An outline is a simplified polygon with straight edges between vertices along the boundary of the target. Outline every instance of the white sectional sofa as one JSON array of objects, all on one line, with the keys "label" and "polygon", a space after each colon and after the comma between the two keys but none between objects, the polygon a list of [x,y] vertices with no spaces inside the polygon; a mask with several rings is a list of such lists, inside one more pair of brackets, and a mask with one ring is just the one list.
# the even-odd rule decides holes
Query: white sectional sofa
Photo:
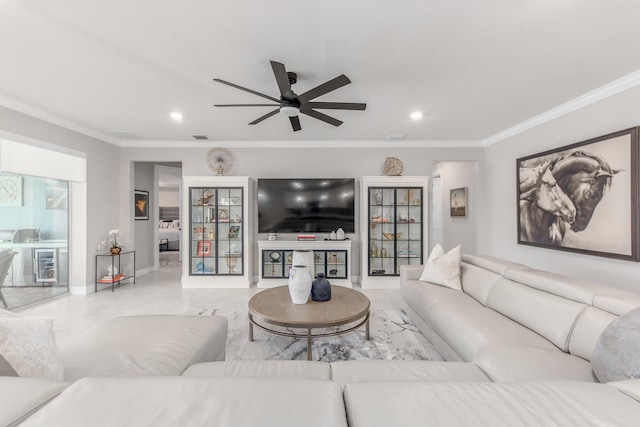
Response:
[{"label": "white sectional sofa", "polygon": [[480,367],[492,381],[520,381],[565,380],[593,381],[590,360],[596,341],[609,323],[640,305],[640,296],[602,285],[593,284],[490,257],[464,254],[461,266],[462,292],[451,288],[420,281],[423,266],[405,266],[401,269],[400,288],[409,316],[436,347],[446,360],[472,362]]},{"label": "white sectional sofa", "polygon": [[[462,291],[419,281],[422,267],[404,267],[401,271],[401,288],[410,316],[449,361],[349,361],[329,363],[302,361],[224,361],[224,339],[220,329],[227,321],[215,320],[216,326],[202,334],[196,332],[183,343],[175,345],[176,333],[201,327],[187,318],[186,325],[170,329],[168,342],[152,331],[154,325],[168,327],[172,319],[114,319],[101,330],[113,340],[91,342],[88,349],[77,347],[66,350],[76,355],[65,357],[71,372],[64,377],[75,382],[61,382],[28,378],[0,377],[0,425],[43,426],[174,426],[178,425],[289,426],[511,426],[637,426],[640,419],[640,379],[594,384],[589,362],[595,342],[609,323],[640,304],[640,297],[603,286],[589,284],[493,258],[466,255],[462,265]],[[126,334],[133,321],[148,335],[142,341],[127,339],[125,350],[119,350],[118,334]],[[84,356],[104,362],[107,368],[78,367]],[[169,359],[175,349],[176,360]]]}]

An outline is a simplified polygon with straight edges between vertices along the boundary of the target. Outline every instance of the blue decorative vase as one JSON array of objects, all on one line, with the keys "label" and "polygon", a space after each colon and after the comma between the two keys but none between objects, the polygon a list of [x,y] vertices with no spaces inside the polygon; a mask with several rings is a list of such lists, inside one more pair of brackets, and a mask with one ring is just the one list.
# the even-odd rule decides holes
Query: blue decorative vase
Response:
[{"label": "blue decorative vase", "polygon": [[331,285],[330,283],[323,273],[318,273],[317,276],[318,276],[312,283],[311,293],[311,297],[313,301],[323,302],[331,300]]}]

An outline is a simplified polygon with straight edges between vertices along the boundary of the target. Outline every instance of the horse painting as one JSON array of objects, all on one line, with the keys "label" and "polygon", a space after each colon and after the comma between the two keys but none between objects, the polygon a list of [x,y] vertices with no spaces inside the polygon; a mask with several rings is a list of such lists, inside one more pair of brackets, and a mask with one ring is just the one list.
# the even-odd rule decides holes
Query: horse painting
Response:
[{"label": "horse painting", "polygon": [[561,244],[563,233],[560,225],[564,223],[572,224],[576,216],[576,209],[572,201],[563,191],[558,184],[550,169],[551,161],[547,160],[543,164],[532,167],[520,167],[519,172],[520,183],[519,187],[520,193],[520,238],[524,241],[532,241],[556,245]]},{"label": "horse painting", "polygon": [[580,232],[586,229],[605,192],[612,184],[612,177],[621,171],[614,169],[601,157],[580,150],[539,157],[534,160],[520,162],[519,171],[520,241],[560,246],[562,245],[566,231]]}]

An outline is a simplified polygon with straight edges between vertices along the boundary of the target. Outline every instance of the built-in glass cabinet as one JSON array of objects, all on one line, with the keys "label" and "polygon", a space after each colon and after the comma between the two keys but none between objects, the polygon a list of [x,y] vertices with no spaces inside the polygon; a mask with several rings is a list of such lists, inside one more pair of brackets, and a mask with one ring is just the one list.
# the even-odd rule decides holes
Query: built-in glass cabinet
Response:
[{"label": "built-in glass cabinet", "polygon": [[376,283],[382,287],[387,287],[396,282],[402,265],[417,265],[423,263],[425,250],[426,206],[425,200],[426,188],[426,178],[410,180],[399,180],[406,177],[377,177],[372,182],[363,178],[363,209],[365,216],[363,223],[367,226],[363,233],[363,271],[363,287],[370,285],[374,288]]},{"label": "built-in glass cabinet", "polygon": [[[185,246],[187,253],[187,274],[183,276],[183,285],[189,287],[235,287],[242,283],[242,287],[250,286],[247,237],[250,233],[247,228],[249,207],[247,203],[248,179],[235,182],[228,179],[238,177],[214,177],[207,180],[202,177],[193,177],[194,181],[199,181],[198,185],[189,182],[189,177],[185,177],[187,201],[189,210],[189,220],[187,232],[187,242]],[[242,281],[234,281],[234,276]],[[212,280],[217,277],[221,280]],[[201,280],[195,279],[201,276]]]}]

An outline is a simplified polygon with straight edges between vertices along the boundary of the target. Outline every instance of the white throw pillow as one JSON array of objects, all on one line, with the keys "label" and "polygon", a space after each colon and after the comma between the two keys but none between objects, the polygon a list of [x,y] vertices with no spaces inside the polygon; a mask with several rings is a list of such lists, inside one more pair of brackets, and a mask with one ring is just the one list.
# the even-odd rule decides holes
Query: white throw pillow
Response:
[{"label": "white throw pillow", "polygon": [[36,377],[62,381],[64,368],[58,349],[55,343],[53,327],[53,319],[34,317],[3,315],[0,318],[0,356],[20,377]]},{"label": "white throw pillow", "polygon": [[419,280],[436,284],[462,291],[460,266],[461,258],[460,245],[446,253],[438,243],[431,252],[427,260],[422,274]]}]

